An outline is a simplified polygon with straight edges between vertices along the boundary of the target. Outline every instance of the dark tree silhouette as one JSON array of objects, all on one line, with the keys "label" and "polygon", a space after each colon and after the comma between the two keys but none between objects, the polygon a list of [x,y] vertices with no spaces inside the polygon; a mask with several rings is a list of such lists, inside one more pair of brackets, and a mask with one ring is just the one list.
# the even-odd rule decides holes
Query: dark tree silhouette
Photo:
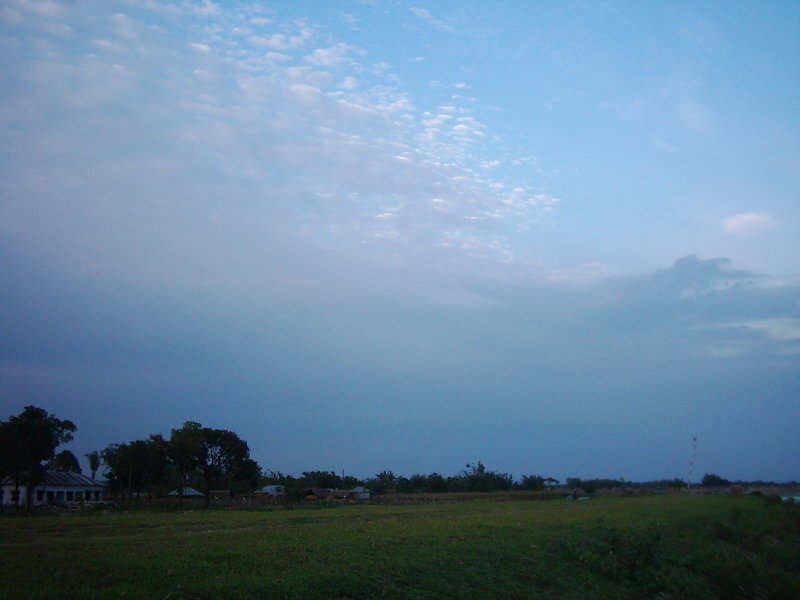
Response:
[{"label": "dark tree silhouette", "polygon": [[62,444],[71,441],[77,428],[71,421],[59,419],[45,410],[34,406],[26,406],[20,414],[12,417],[0,427],[0,447],[7,451],[8,455],[3,459],[8,474],[13,477],[15,485],[15,494],[18,506],[19,490],[21,485],[27,486],[26,503],[26,510],[30,510],[34,490],[44,479],[46,469],[45,462],[54,458],[56,448]]}]

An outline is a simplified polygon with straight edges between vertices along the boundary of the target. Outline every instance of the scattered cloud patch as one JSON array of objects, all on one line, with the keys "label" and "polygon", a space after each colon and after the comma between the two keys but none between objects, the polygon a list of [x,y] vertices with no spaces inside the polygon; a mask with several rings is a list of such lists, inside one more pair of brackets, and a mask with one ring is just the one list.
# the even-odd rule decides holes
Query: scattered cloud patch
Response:
[{"label": "scattered cloud patch", "polygon": [[433,16],[431,12],[428,9],[420,7],[410,7],[410,11],[415,15],[424,21],[433,28],[446,33],[451,33],[455,30],[449,24],[444,21]]},{"label": "scattered cloud patch", "polygon": [[766,334],[771,338],[778,341],[800,341],[800,319],[784,318],[774,318],[735,323],[731,323],[726,326],[734,328],[741,327]]},{"label": "scattered cloud patch", "polygon": [[747,212],[749,213],[740,213],[732,215],[723,220],[722,224],[724,229],[731,234],[743,237],[754,237],[773,229],[776,227],[776,223],[771,216],[761,213]]}]

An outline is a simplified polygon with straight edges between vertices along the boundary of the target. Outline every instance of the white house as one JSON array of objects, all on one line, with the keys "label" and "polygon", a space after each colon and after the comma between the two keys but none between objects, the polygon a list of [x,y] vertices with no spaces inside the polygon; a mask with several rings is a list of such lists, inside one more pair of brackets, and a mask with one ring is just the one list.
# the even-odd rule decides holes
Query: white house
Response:
[{"label": "white house", "polygon": [[[82,474],[52,471],[47,471],[43,482],[34,488],[31,505],[36,506],[74,502],[93,502],[102,500],[102,485],[96,481]],[[17,491],[14,480],[7,476],[2,482],[0,489],[0,501],[3,506],[25,505],[27,496],[27,485],[20,485]]]},{"label": "white house", "polygon": [[282,485],[276,485],[274,484],[265,486],[254,493],[259,494],[265,494],[273,496],[273,497],[284,496],[286,495],[285,487]]},{"label": "white house", "polygon": [[371,491],[363,486],[357,486],[351,490],[351,494],[355,494],[356,498],[359,500],[370,500]]}]

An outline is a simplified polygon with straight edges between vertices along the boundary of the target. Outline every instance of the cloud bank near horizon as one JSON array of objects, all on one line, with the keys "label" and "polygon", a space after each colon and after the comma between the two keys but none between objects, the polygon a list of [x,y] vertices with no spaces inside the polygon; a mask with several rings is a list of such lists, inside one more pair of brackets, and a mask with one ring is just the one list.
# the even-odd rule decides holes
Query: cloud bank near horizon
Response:
[{"label": "cloud bank near horizon", "polygon": [[[708,12],[706,30],[668,20],[633,52],[602,36],[581,35],[601,21],[638,33],[649,12],[618,21],[611,10],[575,5],[523,15],[468,6],[327,5],[306,13],[285,3],[120,1],[74,4],[51,1],[9,0],[0,9],[0,103],[0,177],[0,406],[3,418],[31,402],[79,423],[76,454],[178,426],[186,418],[239,431],[265,467],[291,472],[320,468],[369,475],[380,470],[457,472],[468,460],[513,473],[641,478],[682,476],[692,435],[702,440],[697,467],[730,478],[797,479],[800,451],[794,428],[800,384],[800,284],[797,279],[797,206],[792,200],[792,121],[782,120],[785,96],[764,103],[765,86],[750,85],[754,98],[723,94],[758,75],[729,52],[740,34],[739,24]],[[755,128],[751,102],[777,119]],[[772,148],[761,163],[739,145]],[[794,68],[774,59],[773,80]]]}]

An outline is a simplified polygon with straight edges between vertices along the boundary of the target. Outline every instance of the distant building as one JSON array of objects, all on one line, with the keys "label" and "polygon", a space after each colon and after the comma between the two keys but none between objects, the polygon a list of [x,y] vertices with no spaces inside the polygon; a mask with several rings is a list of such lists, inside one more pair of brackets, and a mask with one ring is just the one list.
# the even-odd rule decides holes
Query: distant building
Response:
[{"label": "distant building", "polygon": [[255,492],[255,494],[263,494],[273,496],[273,497],[286,496],[285,486],[281,485],[273,485],[275,484],[265,486]]},{"label": "distant building", "polygon": [[303,494],[303,498],[308,501],[321,500],[353,501],[368,500],[370,496],[370,491],[362,486],[358,486],[352,490],[339,490],[323,488],[307,488]]},{"label": "distant building", "polygon": [[[191,498],[204,497],[204,494],[198,490],[194,488],[186,485],[183,489],[183,498]],[[179,496],[180,494],[179,490],[177,489],[168,493],[168,496],[175,497]]]},{"label": "distant building", "polygon": [[371,491],[363,486],[357,486],[351,490],[352,493],[357,495],[357,500],[369,500],[371,496]]},{"label": "distant building", "polygon": [[[44,506],[50,504],[61,504],[75,502],[93,502],[102,500],[102,484],[82,474],[52,471],[46,471],[44,481],[34,488],[31,500],[31,506]],[[7,476],[2,482],[0,489],[0,500],[3,506],[25,505],[28,491],[26,485],[20,485],[17,491],[13,478]]]}]

